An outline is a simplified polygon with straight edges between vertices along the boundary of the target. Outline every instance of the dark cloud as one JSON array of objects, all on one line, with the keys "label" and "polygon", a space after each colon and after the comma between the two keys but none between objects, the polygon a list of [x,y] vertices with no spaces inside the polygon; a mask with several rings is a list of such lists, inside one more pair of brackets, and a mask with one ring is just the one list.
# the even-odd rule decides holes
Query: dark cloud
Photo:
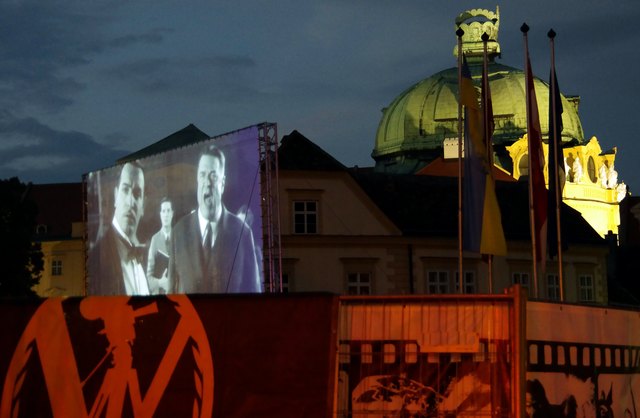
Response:
[{"label": "dark cloud", "polygon": [[57,131],[33,118],[22,118],[14,117],[9,111],[0,112],[0,178],[18,177],[22,180],[38,183],[48,183],[74,181],[81,181],[81,174],[104,167],[105,161],[113,161],[127,153],[101,144],[88,135],[80,132],[68,131]]},{"label": "dark cloud", "polygon": [[113,67],[106,72],[107,75],[132,88],[146,94],[161,95],[171,94],[192,97],[203,95],[209,97],[213,95],[219,99],[247,98],[257,94],[257,90],[251,86],[256,84],[250,77],[252,71],[256,69],[257,64],[251,57],[238,55],[219,55],[199,58],[185,57],[174,57],[148,58],[127,62]]},{"label": "dark cloud", "polygon": [[113,9],[92,8],[75,1],[62,2],[17,1],[0,3],[0,54],[0,77],[3,91],[0,100],[0,108],[10,108],[15,112],[33,109],[55,112],[72,104],[74,95],[86,88],[83,83],[67,74],[68,70],[89,64],[96,55],[110,49],[128,47],[135,44],[156,44],[162,41],[164,35],[170,31],[163,29],[147,29],[138,34],[127,34],[118,36],[108,35],[108,28],[120,3],[113,2]]},{"label": "dark cloud", "polygon": [[[0,111],[10,109],[14,126],[3,116],[0,143],[2,173],[28,165],[36,167],[54,166],[54,177],[75,163],[72,180],[88,169],[76,155],[73,144],[84,144],[86,153],[105,153],[94,168],[113,164],[115,148],[135,151],[193,121],[206,132],[217,134],[263,120],[277,121],[283,134],[296,128],[346,164],[369,162],[382,109],[409,86],[456,63],[452,53],[455,44],[454,19],[460,12],[473,8],[487,8],[495,12],[496,3],[483,0],[462,0],[425,6],[424,0],[399,0],[391,7],[384,0],[335,0],[316,2],[250,0],[241,2],[192,2],[185,4],[162,0],[152,2],[64,0],[27,0],[0,2]],[[604,149],[616,146],[626,154],[620,157],[620,178],[637,175],[633,162],[639,159],[633,140],[633,99],[640,83],[634,74],[637,58],[632,51],[640,33],[633,30],[640,15],[636,0],[618,0],[613,8],[594,0],[539,1],[503,5],[500,9],[500,42],[504,58],[499,62],[519,68],[523,67],[523,43],[519,28],[524,20],[531,26],[530,47],[535,75],[547,80],[549,65],[547,30],[552,27],[558,32],[556,60],[562,92],[582,95],[581,113],[586,135],[597,135]]]},{"label": "dark cloud", "polygon": [[107,42],[108,47],[115,48],[123,48],[139,44],[160,44],[165,39],[165,35],[172,34],[174,30],[167,28],[156,28],[158,29],[153,29],[146,33],[138,34],[130,34],[112,39]]}]

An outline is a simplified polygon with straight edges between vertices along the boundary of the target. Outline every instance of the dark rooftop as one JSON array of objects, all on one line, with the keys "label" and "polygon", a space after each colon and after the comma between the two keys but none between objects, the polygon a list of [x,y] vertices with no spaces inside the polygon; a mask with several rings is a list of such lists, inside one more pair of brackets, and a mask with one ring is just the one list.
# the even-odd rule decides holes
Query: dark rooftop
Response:
[{"label": "dark rooftop", "polygon": [[[380,173],[370,169],[353,168],[349,169],[296,130],[282,138],[278,153],[279,167],[283,170],[300,170],[345,171],[349,173],[371,199],[402,232],[406,236],[430,236],[448,238],[457,238],[458,222],[458,178],[445,175],[421,175]],[[496,191],[501,211],[503,226],[507,240],[530,241],[528,186],[526,181],[517,181],[505,175],[500,181],[496,182]],[[563,204],[561,214],[566,243],[569,247],[573,244],[605,246],[605,241],[576,210]]]},{"label": "dark rooftop", "polygon": [[190,123],[188,126],[148,146],[117,160],[116,164],[121,164],[146,157],[152,155],[168,151],[200,142],[209,138],[209,136],[194,125]]},{"label": "dark rooftop", "polygon": [[[408,236],[433,236],[456,238],[458,225],[458,204],[457,179],[452,177],[417,175],[384,174],[363,170],[350,170],[351,174],[378,207]],[[501,211],[502,222],[507,240],[530,240],[528,193],[527,182],[496,182],[496,191]],[[563,205],[561,214],[566,241],[570,248],[571,244],[592,245],[606,245],[605,241],[588,223],[579,212],[567,205]]]},{"label": "dark rooftop", "polygon": [[337,170],[341,171],[347,169],[344,165],[296,130],[293,130],[290,134],[283,137],[278,151],[278,156],[279,168],[285,170],[315,170],[326,171]]}]

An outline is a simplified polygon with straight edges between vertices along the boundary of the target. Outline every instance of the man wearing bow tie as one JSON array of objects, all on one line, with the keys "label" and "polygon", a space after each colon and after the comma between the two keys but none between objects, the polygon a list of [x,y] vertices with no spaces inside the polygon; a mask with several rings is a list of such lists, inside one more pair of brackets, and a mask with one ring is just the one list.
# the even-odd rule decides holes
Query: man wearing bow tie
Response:
[{"label": "man wearing bow tie", "polygon": [[229,211],[223,203],[223,195],[226,181],[225,168],[225,157],[222,151],[214,145],[210,145],[200,154],[196,175],[196,191],[198,208],[185,216],[175,225],[172,235],[172,253],[170,257],[170,280],[176,293],[223,293],[260,292],[262,288],[253,237],[251,229],[244,219]]},{"label": "man wearing bow tie", "polygon": [[115,210],[111,225],[92,250],[89,256],[91,269],[89,273],[89,285],[90,293],[96,295],[148,295],[150,291],[143,266],[144,246],[138,241],[137,230],[144,211],[144,174],[141,166],[135,162],[129,162],[124,165],[121,171],[118,183],[114,190],[115,198]]}]

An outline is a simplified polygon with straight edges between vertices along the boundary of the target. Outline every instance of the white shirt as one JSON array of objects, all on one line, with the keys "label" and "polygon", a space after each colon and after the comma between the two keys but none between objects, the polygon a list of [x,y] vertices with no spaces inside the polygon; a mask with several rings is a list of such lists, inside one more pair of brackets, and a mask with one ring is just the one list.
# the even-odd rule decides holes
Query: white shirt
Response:
[{"label": "white shirt", "polygon": [[[126,255],[120,254],[120,260],[125,288],[126,294],[130,296],[133,295],[149,295],[150,293],[144,269],[139,261],[134,258],[128,260]],[[126,235],[122,231],[116,219],[113,219],[112,224],[119,235],[133,248],[133,245]]]}]

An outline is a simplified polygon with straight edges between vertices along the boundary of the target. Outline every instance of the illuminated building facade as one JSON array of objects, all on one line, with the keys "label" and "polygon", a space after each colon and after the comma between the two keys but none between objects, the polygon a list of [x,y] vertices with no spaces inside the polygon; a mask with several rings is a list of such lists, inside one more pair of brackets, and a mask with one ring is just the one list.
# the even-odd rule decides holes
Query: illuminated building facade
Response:
[{"label": "illuminated building facade", "polygon": [[[458,141],[457,68],[453,67],[437,73],[420,81],[397,96],[384,110],[378,129],[372,156],[376,162],[376,171],[391,173],[416,173],[443,155],[446,141]],[[479,89],[483,54],[481,35],[486,32],[489,36],[488,45],[488,67],[495,127],[493,138],[494,163],[516,179],[528,174],[525,76],[522,70],[495,62],[501,52],[497,37],[500,21],[499,11],[475,9],[460,14],[455,22],[466,32],[462,38],[462,47],[475,83]],[[626,186],[619,180],[615,165],[616,148],[602,150],[597,137],[585,138],[578,112],[580,97],[561,95],[563,114],[562,144],[567,175],[563,198],[565,203],[579,211],[603,238],[609,231],[617,234],[620,221],[619,203],[626,195]],[[549,90],[548,83],[535,77],[534,82],[546,159],[548,138]],[[548,184],[546,169],[545,178]]]}]

